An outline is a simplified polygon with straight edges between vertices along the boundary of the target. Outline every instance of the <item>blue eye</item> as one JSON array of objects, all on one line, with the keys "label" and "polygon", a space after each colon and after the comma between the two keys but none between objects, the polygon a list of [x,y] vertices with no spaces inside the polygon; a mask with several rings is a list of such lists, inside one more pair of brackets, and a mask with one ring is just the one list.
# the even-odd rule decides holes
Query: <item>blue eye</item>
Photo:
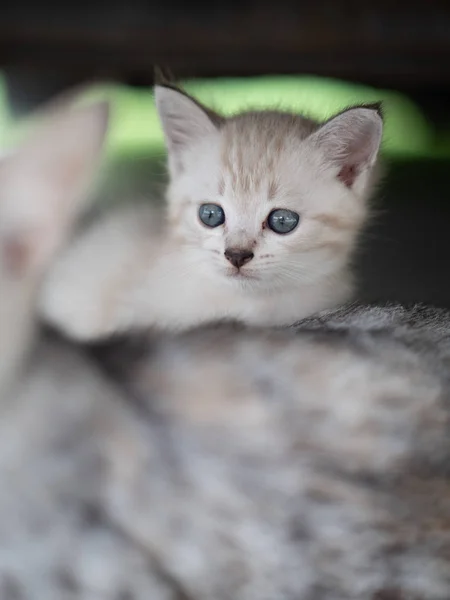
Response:
[{"label": "blue eye", "polygon": [[294,230],[297,226],[299,222],[300,218],[298,214],[292,211],[285,209],[276,209],[269,214],[267,221],[269,228],[276,233],[280,234],[284,234],[289,233]]},{"label": "blue eye", "polygon": [[209,203],[200,205],[198,214],[200,219],[202,223],[208,227],[214,228],[222,225],[225,221],[225,214],[221,206],[214,204],[207,204]]}]

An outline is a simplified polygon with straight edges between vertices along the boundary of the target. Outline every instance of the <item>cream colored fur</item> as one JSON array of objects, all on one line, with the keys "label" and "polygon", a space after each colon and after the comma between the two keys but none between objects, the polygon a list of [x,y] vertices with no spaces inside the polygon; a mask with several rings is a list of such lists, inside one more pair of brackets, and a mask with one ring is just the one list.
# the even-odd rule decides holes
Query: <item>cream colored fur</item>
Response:
[{"label": "cream colored fur", "polygon": [[[87,339],[134,327],[156,326],[171,329],[183,329],[216,319],[236,319],[255,325],[286,325],[318,311],[338,305],[350,297],[353,287],[350,266],[351,255],[368,214],[367,201],[372,188],[373,175],[382,135],[382,120],[377,107],[354,107],[320,125],[301,116],[274,112],[246,113],[227,119],[214,114],[177,89],[157,86],[155,96],[168,150],[170,181],[167,194],[167,214],[163,221],[148,209],[135,209],[113,214],[84,233],[59,261],[49,278],[42,297],[42,313],[47,320],[76,338]],[[268,213],[277,208],[289,209],[300,214],[300,223],[294,231],[283,235],[275,234],[267,225]],[[205,202],[219,204],[225,212],[226,222],[218,228],[206,228],[198,218],[198,207]],[[251,248],[255,257],[238,271],[224,256],[225,249],[230,248]]]},{"label": "cream colored fur", "polygon": [[71,105],[61,104],[58,109],[49,110],[45,120],[21,146],[3,158],[0,165],[0,394],[12,379],[30,345],[34,329],[36,298],[44,272],[55,253],[67,236],[69,229],[87,197],[86,186],[95,169],[106,130],[108,111],[104,102],[79,109],[70,108]]}]

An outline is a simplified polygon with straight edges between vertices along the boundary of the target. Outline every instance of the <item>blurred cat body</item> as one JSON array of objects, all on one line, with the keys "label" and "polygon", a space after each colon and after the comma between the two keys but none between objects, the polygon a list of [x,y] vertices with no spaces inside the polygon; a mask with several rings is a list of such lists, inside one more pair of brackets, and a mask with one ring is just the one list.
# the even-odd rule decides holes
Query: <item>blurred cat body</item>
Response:
[{"label": "blurred cat body", "polygon": [[147,208],[121,210],[96,223],[80,236],[53,269],[42,295],[42,313],[46,320],[75,338],[90,339],[116,331],[152,326],[175,331],[217,319],[236,319],[252,325],[286,325],[315,312],[341,304],[351,296],[353,285],[351,270],[352,254],[369,212],[368,201],[375,181],[376,165],[382,134],[382,121],[378,105],[354,107],[321,124],[301,116],[273,111],[250,112],[227,118],[217,115],[177,89],[157,85],[155,95],[167,146],[170,181],[167,194],[167,214],[162,218]]},{"label": "blurred cat body", "polygon": [[66,240],[76,218],[81,212],[86,199],[89,180],[93,175],[106,130],[108,109],[104,103],[80,110],[68,110],[68,104],[56,101],[40,114],[43,123],[18,148],[4,153],[0,160],[0,281],[1,285],[0,304],[0,389],[14,374],[29,346],[34,333],[36,302],[42,278],[51,259]]}]

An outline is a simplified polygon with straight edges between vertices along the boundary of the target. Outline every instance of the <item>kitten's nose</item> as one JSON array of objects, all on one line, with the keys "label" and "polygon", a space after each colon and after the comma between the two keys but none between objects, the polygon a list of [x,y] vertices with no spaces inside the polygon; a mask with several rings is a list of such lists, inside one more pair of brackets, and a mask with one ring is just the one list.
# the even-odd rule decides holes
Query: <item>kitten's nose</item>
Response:
[{"label": "kitten's nose", "polygon": [[245,249],[233,248],[229,248],[225,250],[224,254],[227,260],[238,269],[247,263],[254,257],[254,253],[252,251]]}]

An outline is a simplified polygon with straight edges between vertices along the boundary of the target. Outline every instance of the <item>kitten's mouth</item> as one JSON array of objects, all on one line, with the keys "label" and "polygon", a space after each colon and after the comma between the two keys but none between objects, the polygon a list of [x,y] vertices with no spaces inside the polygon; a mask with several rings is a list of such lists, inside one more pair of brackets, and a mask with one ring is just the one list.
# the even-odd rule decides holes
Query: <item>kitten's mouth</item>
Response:
[{"label": "kitten's mouth", "polygon": [[254,280],[259,279],[254,274],[244,271],[234,269],[233,271],[229,271],[227,272],[227,276],[234,279],[243,280]]}]

